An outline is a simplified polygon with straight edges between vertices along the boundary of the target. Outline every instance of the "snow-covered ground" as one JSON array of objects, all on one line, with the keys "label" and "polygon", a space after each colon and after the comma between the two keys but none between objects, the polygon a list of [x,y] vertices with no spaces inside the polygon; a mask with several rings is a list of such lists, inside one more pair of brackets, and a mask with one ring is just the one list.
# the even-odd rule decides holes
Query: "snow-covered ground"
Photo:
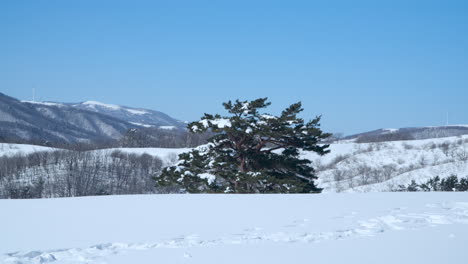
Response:
[{"label": "snow-covered ground", "polygon": [[22,144],[21,144],[0,143],[0,156],[11,156],[15,155],[20,154],[26,155],[34,152],[43,151],[49,151],[54,150],[53,148],[34,145]]},{"label": "snow-covered ground", "polygon": [[161,159],[165,165],[171,165],[177,162],[178,158],[178,155],[184,152],[188,152],[192,149],[188,148],[112,148],[110,149],[99,150],[100,152],[111,153],[114,151],[121,151],[125,153],[132,154],[142,155],[143,154],[147,154]]},{"label": "snow-covered ground", "polygon": [[27,200],[0,200],[0,263],[101,263],[257,263],[438,263],[466,263],[466,246],[468,242],[468,193],[372,193],[297,195],[153,195],[115,196]]},{"label": "snow-covered ground", "polygon": [[353,192],[390,191],[396,189],[400,185],[408,185],[413,179],[418,183],[423,183],[436,176],[443,178],[453,175],[464,177],[468,177],[468,136],[453,137],[419,140],[397,141],[374,143],[355,143],[350,140],[330,145],[331,152],[322,157],[310,152],[304,153],[304,157],[311,160],[319,178],[318,182],[325,192]]}]

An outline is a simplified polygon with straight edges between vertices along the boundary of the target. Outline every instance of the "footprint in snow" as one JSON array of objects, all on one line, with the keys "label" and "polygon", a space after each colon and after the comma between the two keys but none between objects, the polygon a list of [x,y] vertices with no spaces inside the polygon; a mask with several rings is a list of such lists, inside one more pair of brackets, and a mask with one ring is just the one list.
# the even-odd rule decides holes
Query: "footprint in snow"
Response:
[{"label": "footprint in snow", "polygon": [[345,214],[333,217],[331,218],[334,219],[343,219],[352,218],[357,217],[355,216],[359,213],[352,211],[354,212],[348,213],[350,214]]}]

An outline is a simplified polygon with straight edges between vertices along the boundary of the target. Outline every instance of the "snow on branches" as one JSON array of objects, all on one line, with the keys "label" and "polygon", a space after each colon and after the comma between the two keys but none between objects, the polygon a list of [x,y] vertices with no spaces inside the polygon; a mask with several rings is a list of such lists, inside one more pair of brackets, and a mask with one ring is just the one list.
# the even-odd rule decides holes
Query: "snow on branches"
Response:
[{"label": "snow on branches", "polygon": [[259,112],[271,104],[266,97],[250,101],[230,101],[222,104],[230,116],[225,116],[205,114],[200,121],[190,123],[187,128],[194,133],[200,133],[210,130],[216,134],[210,139],[208,144],[197,147],[190,152],[181,154],[177,165],[165,169],[161,176],[156,178],[157,182],[162,185],[178,185],[184,190],[190,192],[316,192],[321,191],[314,184],[315,176],[308,160],[300,159],[299,154],[301,150],[316,152],[321,155],[326,154],[328,146],[319,143],[330,135],[322,132],[319,127],[320,116],[308,122],[296,116],[303,110],[300,103],[296,103],[288,107],[278,116]]}]

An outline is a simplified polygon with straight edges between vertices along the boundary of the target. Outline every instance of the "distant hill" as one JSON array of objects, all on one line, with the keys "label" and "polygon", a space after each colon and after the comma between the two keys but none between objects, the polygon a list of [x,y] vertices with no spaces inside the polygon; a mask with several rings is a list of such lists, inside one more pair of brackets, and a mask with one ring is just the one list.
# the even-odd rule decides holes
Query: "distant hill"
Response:
[{"label": "distant hill", "polygon": [[134,108],[111,104],[106,104],[94,101],[87,101],[76,104],[67,104],[67,105],[75,108],[103,114],[129,122],[137,126],[149,128],[150,127],[164,129],[185,129],[186,124],[183,122],[175,119],[164,113],[158,111],[140,108]]},{"label": "distant hill", "polygon": [[124,134],[131,129],[145,129],[149,128],[170,131],[185,131],[186,124],[158,111],[107,104],[93,101],[78,103],[41,102],[29,101],[21,101],[0,93],[0,142],[28,143],[46,145],[67,144],[81,142],[91,143],[96,142],[108,142],[121,139]]},{"label": "distant hill", "polygon": [[0,142],[18,142],[42,144],[52,143],[69,143],[114,140],[118,139],[128,130],[137,126],[126,121],[99,113],[68,106],[63,104],[32,102],[23,102],[16,99],[0,93]]},{"label": "distant hill", "polygon": [[344,139],[354,139],[358,143],[384,142],[385,141],[410,140],[415,140],[448,137],[466,135],[468,134],[468,125],[452,125],[450,126],[428,127],[414,127],[394,129],[380,129],[363,133],[361,133],[345,137]]}]

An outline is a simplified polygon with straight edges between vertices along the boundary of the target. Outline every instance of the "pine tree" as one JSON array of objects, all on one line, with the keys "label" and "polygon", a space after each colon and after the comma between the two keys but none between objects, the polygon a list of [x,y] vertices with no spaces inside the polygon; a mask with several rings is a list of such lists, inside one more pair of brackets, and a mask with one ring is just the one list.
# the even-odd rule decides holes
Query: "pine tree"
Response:
[{"label": "pine tree", "polygon": [[310,151],[323,155],[329,152],[328,145],[319,143],[331,134],[323,133],[319,127],[320,116],[308,122],[296,116],[303,110],[300,102],[293,104],[284,110],[279,117],[258,112],[271,104],[265,97],[251,101],[239,101],[223,103],[224,107],[230,115],[224,118],[218,114],[214,115],[206,114],[199,121],[188,124],[188,129],[194,133],[202,133],[208,130],[215,133],[208,144],[197,147],[190,152],[181,154],[177,165],[165,169],[160,176],[155,178],[158,184],[163,186],[178,185],[182,189],[189,192],[282,193],[308,193],[321,191],[314,183],[316,177],[308,159],[300,158],[301,151]]},{"label": "pine tree", "polygon": [[412,180],[410,184],[409,186],[408,184],[407,191],[410,192],[415,192],[419,191],[419,185],[414,181],[416,180]]},{"label": "pine tree", "polygon": [[441,191],[455,191],[460,188],[459,187],[458,177],[456,175],[452,175],[442,180],[440,185]]},{"label": "pine tree", "polygon": [[461,178],[460,181],[458,189],[458,191],[464,191],[462,192],[468,191],[468,177],[464,177],[466,178]]}]

